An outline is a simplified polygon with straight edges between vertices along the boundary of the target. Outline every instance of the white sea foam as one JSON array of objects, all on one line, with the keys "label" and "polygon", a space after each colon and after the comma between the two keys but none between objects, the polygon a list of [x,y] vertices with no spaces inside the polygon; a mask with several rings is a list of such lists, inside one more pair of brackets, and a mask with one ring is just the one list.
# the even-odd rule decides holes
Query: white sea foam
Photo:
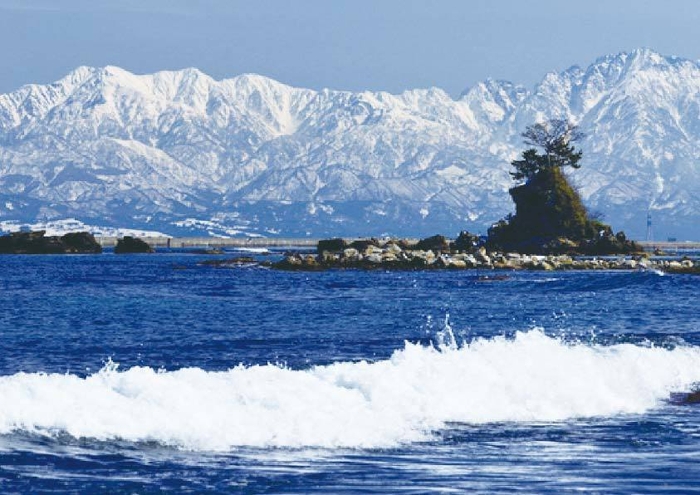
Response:
[{"label": "white sea foam", "polygon": [[236,247],[235,249],[236,251],[252,253],[259,254],[266,254],[270,253],[269,249],[268,249],[264,247]]},{"label": "white sea foam", "polygon": [[448,422],[481,423],[506,421],[537,422],[644,412],[660,404],[671,392],[685,390],[700,380],[700,347],[678,347],[673,350],[627,344],[608,346],[563,343],[536,330],[508,338],[478,339],[467,345],[442,344],[439,348],[408,343],[388,360],[376,362],[343,362],[299,371],[272,365],[234,368],[224,372],[208,372],[194,367],[166,373],[141,366],[120,372],[113,363],[85,379],[69,374],[18,373],[0,378],[0,434],[19,430],[48,435],[59,433],[81,438],[153,441],[194,450],[227,450],[240,446],[382,447],[423,440]]}]

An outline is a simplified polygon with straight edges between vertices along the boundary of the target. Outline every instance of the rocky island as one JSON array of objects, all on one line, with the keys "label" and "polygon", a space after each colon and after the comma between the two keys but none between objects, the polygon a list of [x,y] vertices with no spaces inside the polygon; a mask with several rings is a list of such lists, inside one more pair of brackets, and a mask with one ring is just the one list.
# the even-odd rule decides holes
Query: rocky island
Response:
[{"label": "rocky island", "polygon": [[624,270],[641,269],[680,273],[700,273],[700,263],[689,258],[673,260],[664,258],[654,259],[646,253],[636,253],[630,256],[586,256],[574,252],[562,254],[532,254],[512,252],[489,251],[476,237],[463,231],[456,240],[451,242],[442,236],[436,236],[416,242],[402,239],[366,239],[349,242],[343,239],[320,240],[316,253],[288,253],[280,262],[270,264],[273,268],[285,270],[366,269],[397,270],[472,269],[505,270]]},{"label": "rocky island", "polygon": [[102,247],[95,239],[93,235],[87,232],[68,233],[62,236],[45,236],[45,230],[30,232],[15,232],[4,236],[0,236],[0,254],[98,254],[102,252]]},{"label": "rocky island", "polygon": [[125,236],[118,240],[114,250],[114,254],[148,254],[156,252],[148,243],[139,238],[131,236]]},{"label": "rocky island", "polygon": [[582,137],[577,127],[564,120],[555,120],[529,126],[523,134],[526,144],[533,146],[522,153],[522,158],[511,163],[515,170],[510,174],[517,184],[509,191],[515,205],[515,213],[494,224],[484,239],[464,231],[452,242],[440,235],[414,242],[394,239],[367,239],[348,242],[343,239],[332,239],[319,242],[316,255],[292,253],[273,266],[280,269],[293,270],[317,270],[329,268],[436,269],[440,268],[463,269],[475,268],[516,270],[521,269],[545,270],[576,269],[653,269],[678,272],[699,273],[700,266],[690,259],[676,260],[651,260],[640,246],[597,218],[591,218],[575,188],[571,185],[563,171],[565,167],[579,168],[582,152],[572,145]]}]

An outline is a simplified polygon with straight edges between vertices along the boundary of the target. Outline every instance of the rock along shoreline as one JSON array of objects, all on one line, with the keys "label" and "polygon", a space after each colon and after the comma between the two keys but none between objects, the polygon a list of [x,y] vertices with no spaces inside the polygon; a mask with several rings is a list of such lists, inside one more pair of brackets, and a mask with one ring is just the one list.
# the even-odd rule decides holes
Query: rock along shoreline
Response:
[{"label": "rock along shoreline", "polygon": [[431,238],[412,243],[405,240],[389,239],[385,240],[371,239],[348,243],[341,239],[332,239],[318,242],[317,253],[288,252],[281,261],[265,264],[275,269],[293,271],[319,271],[335,269],[388,270],[435,270],[442,269],[463,270],[474,269],[497,270],[535,270],[544,271],[567,270],[653,270],[670,273],[700,274],[700,261],[686,257],[670,259],[666,257],[651,257],[649,253],[635,253],[630,255],[586,256],[571,254],[554,254],[544,255],[492,252],[487,251],[485,247],[463,246],[457,247],[441,236]]}]

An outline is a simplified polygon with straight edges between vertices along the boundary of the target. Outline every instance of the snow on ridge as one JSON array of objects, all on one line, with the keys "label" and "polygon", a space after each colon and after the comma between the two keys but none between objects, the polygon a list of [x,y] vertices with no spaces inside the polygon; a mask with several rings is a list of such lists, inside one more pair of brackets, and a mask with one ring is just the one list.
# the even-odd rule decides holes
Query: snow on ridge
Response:
[{"label": "snow on ridge", "polygon": [[[105,218],[105,224],[124,225],[127,220],[156,216],[165,232],[184,219],[207,219],[236,210],[249,220],[246,232],[317,233],[352,227],[385,230],[394,224],[397,231],[448,231],[464,227],[483,232],[489,223],[510,212],[508,163],[523,148],[520,135],[525,126],[547,117],[571,118],[588,135],[582,143],[585,167],[571,174],[593,210],[601,210],[610,222],[632,234],[643,233],[646,210],[682,197],[678,212],[699,211],[700,172],[694,158],[700,154],[700,66],[694,62],[643,49],[599,58],[591,65],[548,74],[531,90],[508,82],[486,79],[454,99],[439,88],[408,90],[398,94],[382,92],[317,91],[289,86],[264,76],[246,74],[218,81],[194,68],[137,75],[118,67],[80,67],[51,85],[27,85],[0,98],[0,220],[33,221],[37,218]],[[700,225],[697,216],[676,216],[670,211],[666,221],[680,229]],[[215,235],[239,235],[237,227],[223,226]],[[214,232],[203,220],[187,227]]]},{"label": "snow on ridge", "polygon": [[62,236],[69,233],[82,232],[88,232],[98,237],[121,237],[125,236],[146,237],[171,237],[168,235],[158,231],[117,227],[110,227],[91,225],[86,224],[79,220],[71,218],[45,222],[38,222],[29,224],[15,221],[0,221],[0,231],[4,233],[14,232],[18,232],[25,229],[33,231],[45,231],[45,236]]}]

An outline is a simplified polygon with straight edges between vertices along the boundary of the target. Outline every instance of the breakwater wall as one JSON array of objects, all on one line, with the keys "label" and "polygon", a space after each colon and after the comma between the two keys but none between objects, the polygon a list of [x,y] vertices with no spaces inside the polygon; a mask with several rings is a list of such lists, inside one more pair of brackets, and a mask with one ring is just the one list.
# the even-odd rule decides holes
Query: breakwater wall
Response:
[{"label": "breakwater wall", "polygon": [[[220,238],[204,236],[200,237],[147,237],[141,238],[155,248],[166,248],[209,247],[213,248],[220,247],[315,247],[320,239],[312,238]],[[636,241],[647,251],[653,251],[657,249],[673,252],[682,251],[700,251],[700,242]],[[104,247],[115,247],[118,237],[96,237],[97,241]],[[346,239],[350,242],[355,239]]]},{"label": "breakwater wall", "polygon": [[700,242],[685,241],[681,242],[651,241],[636,241],[639,245],[643,247],[645,251],[649,251],[660,250],[669,252],[690,251],[700,251]]},{"label": "breakwater wall", "polygon": [[[158,248],[190,248],[201,247],[212,248],[235,247],[249,247],[253,248],[268,247],[315,247],[320,239],[296,238],[227,238],[205,237],[142,237],[141,239],[153,247]],[[118,237],[96,237],[96,240],[104,247],[113,247],[117,244]]]}]

